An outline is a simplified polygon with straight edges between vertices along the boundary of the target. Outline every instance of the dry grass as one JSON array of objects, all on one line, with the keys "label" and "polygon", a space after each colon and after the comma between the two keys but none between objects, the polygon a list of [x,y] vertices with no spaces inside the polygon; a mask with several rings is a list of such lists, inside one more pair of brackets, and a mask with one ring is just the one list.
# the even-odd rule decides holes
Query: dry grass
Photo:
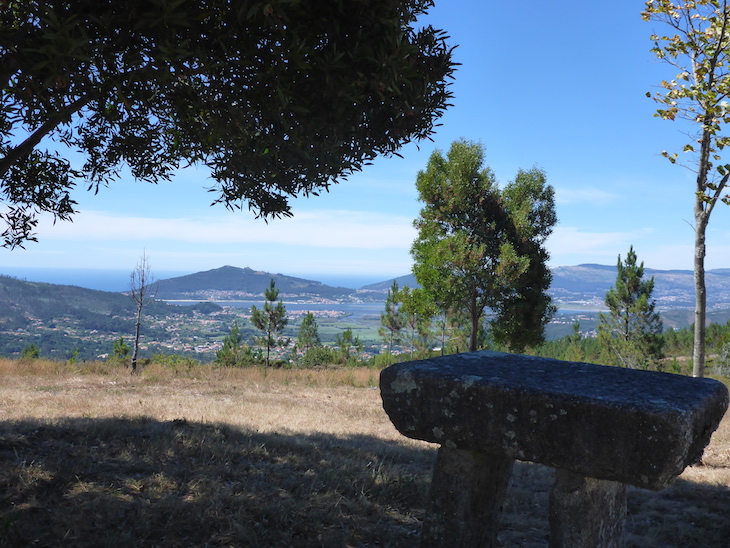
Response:
[{"label": "dry grass", "polygon": [[[434,447],[400,437],[382,411],[377,384],[378,372],[369,369],[303,370],[224,370],[151,366],[138,376],[130,376],[126,370],[99,363],[70,366],[53,362],[0,361],[0,546],[415,546],[426,506]],[[658,493],[632,489],[629,496],[628,547],[730,546],[730,420],[727,416],[705,454],[704,465],[689,468],[671,488]],[[518,462],[504,509],[500,539],[501,546],[547,547],[547,498],[553,476],[549,468]]]}]

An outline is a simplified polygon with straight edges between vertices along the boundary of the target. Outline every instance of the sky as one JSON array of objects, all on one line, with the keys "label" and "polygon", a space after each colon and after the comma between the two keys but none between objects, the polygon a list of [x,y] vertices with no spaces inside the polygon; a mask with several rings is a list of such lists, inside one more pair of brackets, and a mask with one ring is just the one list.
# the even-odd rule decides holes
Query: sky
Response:
[{"label": "sky", "polygon": [[[403,157],[381,158],[322,195],[293,201],[294,218],[264,222],[247,211],[230,211],[221,205],[211,206],[210,181],[203,170],[192,168],[180,171],[171,182],[151,185],[123,177],[95,195],[80,188],[74,195],[80,211],[70,224],[43,219],[37,233],[39,241],[11,251],[0,248],[0,273],[16,273],[28,268],[131,270],[145,251],[154,272],[181,275],[230,265],[353,286],[408,274],[412,265],[409,249],[416,235],[412,222],[421,210],[414,181],[435,148],[446,152],[453,141],[462,138],[483,143],[487,162],[503,185],[512,180],[519,168],[542,167],[556,193],[558,223],[547,243],[552,267],[594,263],[612,265],[632,247],[648,269],[693,269],[693,173],[660,157],[663,150],[676,151],[685,143],[687,127],[652,116],[658,105],[646,96],[664,79],[673,79],[676,70],[655,60],[649,37],[662,26],[641,20],[643,0],[628,0],[600,5],[582,0],[512,3],[487,0],[438,0],[424,22],[447,31],[459,66],[452,87],[455,98],[431,141],[408,145],[399,151]],[[730,208],[718,205],[708,227],[707,269],[730,267]]]}]

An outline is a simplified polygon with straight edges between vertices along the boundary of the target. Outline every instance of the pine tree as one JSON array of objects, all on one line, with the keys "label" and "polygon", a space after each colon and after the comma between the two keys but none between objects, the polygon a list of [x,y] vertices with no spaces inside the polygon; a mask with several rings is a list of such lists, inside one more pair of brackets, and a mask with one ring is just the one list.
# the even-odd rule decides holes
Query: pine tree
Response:
[{"label": "pine tree", "polygon": [[401,333],[404,326],[403,319],[400,310],[399,286],[396,280],[393,280],[392,286],[388,291],[385,304],[385,309],[381,316],[381,326],[378,332],[388,347],[388,354],[391,354],[393,346],[401,341]]},{"label": "pine tree", "polygon": [[223,346],[216,354],[216,363],[228,367],[234,367],[238,365],[243,344],[242,342],[243,336],[241,332],[237,321],[234,321],[233,325],[224,339]]},{"label": "pine tree", "polygon": [[656,302],[651,298],[654,287],[654,278],[643,280],[644,264],[636,265],[637,257],[632,245],[624,263],[618,256],[616,284],[606,293],[605,302],[610,314],[599,314],[599,340],[602,346],[615,355],[618,364],[628,368],[646,367],[650,361],[660,357],[662,349],[662,323],[659,313],[655,311]]},{"label": "pine tree", "polygon": [[298,333],[297,343],[298,347],[306,353],[311,348],[320,346],[321,343],[318,331],[318,325],[312,313],[308,312],[302,320]]},{"label": "pine tree", "polygon": [[266,349],[265,364],[267,368],[270,364],[270,354],[271,348],[280,345],[286,346],[288,341],[278,337],[288,323],[286,310],[282,301],[278,300],[279,290],[275,288],[275,283],[272,277],[269,288],[264,291],[265,302],[261,311],[254,304],[251,308],[251,323],[258,329],[263,332],[263,336],[259,340]]},{"label": "pine tree", "polygon": [[130,351],[129,345],[124,341],[123,337],[121,337],[113,342],[113,348],[114,356],[118,359],[122,360],[126,358]]},{"label": "pine tree", "polygon": [[350,365],[357,361],[360,353],[362,352],[363,345],[358,336],[355,336],[351,328],[346,328],[343,333],[336,336],[336,345],[338,346],[341,359],[345,365]]}]

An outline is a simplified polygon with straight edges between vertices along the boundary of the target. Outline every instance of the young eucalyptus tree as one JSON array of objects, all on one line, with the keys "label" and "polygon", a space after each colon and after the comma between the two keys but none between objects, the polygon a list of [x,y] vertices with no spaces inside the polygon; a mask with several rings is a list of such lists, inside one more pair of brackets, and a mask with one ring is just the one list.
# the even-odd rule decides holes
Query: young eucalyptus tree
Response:
[{"label": "young eucalyptus tree", "polygon": [[129,295],[136,306],[135,335],[131,360],[131,369],[134,374],[137,370],[137,361],[138,357],[140,333],[143,308],[153,301],[157,291],[158,285],[154,277],[151,273],[149,258],[144,250],[140,260],[130,275]]},{"label": "young eucalyptus tree", "polygon": [[684,120],[696,129],[689,131],[690,139],[682,151],[690,156],[681,159],[678,153],[662,152],[669,161],[691,169],[696,175],[694,190],[694,279],[696,300],[694,326],[693,377],[703,377],[705,367],[706,295],[705,275],[706,231],[712,211],[719,200],[727,204],[730,200],[725,192],[730,174],[730,165],[724,150],[730,143],[725,125],[730,121],[730,106],[727,99],[730,92],[730,6],[726,0],[704,0],[688,1],[648,0],[642,16],[645,20],[659,23],[669,31],[651,35],[655,46],[651,49],[659,59],[674,67],[677,72],[675,78],[661,82],[662,90],[650,96],[661,105],[655,114],[665,120]]},{"label": "young eucalyptus tree", "polygon": [[544,172],[536,168],[528,171],[520,170],[514,181],[501,190],[490,168],[484,165],[484,150],[480,144],[458,139],[452,144],[446,156],[437,150],[431,155],[426,170],[418,173],[416,183],[421,201],[425,204],[414,224],[419,232],[411,250],[414,261],[414,273],[425,294],[442,312],[450,310],[467,316],[470,326],[469,351],[477,350],[480,329],[487,309],[494,315],[490,322],[495,340],[517,351],[544,341],[544,326],[556,311],[547,292],[552,277],[546,263],[548,256],[544,243],[556,222],[553,188],[547,184]]}]

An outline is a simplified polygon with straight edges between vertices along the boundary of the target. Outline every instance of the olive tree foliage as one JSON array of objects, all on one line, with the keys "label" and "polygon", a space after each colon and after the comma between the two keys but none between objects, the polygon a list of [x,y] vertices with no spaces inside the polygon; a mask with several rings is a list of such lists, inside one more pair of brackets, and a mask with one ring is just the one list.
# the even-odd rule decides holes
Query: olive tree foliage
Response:
[{"label": "olive tree foliage", "polygon": [[[696,302],[693,359],[693,377],[703,377],[705,367],[706,293],[705,277],[706,229],[715,205],[719,202],[730,203],[726,188],[730,174],[730,167],[724,150],[730,143],[730,136],[726,131],[726,125],[730,120],[730,106],[727,101],[730,90],[730,7],[726,0],[704,0],[690,1],[648,0],[642,16],[647,21],[660,23],[663,30],[658,34],[652,35],[654,54],[677,71],[673,79],[661,82],[662,89],[650,96],[661,105],[655,114],[665,120],[683,120],[696,129],[688,131],[690,139],[683,147],[683,156],[665,151],[663,155],[671,162],[687,167],[696,174],[694,190],[694,277]],[[681,130],[686,131],[688,125],[683,125]]]},{"label": "olive tree foliage", "polygon": [[515,351],[540,344],[544,339],[544,326],[556,311],[547,292],[552,277],[546,263],[548,256],[544,243],[556,222],[553,187],[547,185],[544,172],[536,168],[526,171],[520,170],[514,181],[500,189],[490,168],[484,165],[483,145],[459,139],[453,143],[446,156],[437,150],[431,155],[426,170],[418,173],[417,186],[420,200],[425,204],[415,222],[419,234],[411,249],[414,260],[414,273],[425,294],[444,315],[454,316],[463,313],[470,324],[469,351],[477,350],[480,329],[487,309],[491,310],[490,324],[495,341]]},{"label": "olive tree foliage", "polygon": [[78,0],[5,0],[0,5],[0,217],[4,224],[3,245],[11,248],[36,239],[33,232],[42,212],[64,221],[73,218],[75,203],[70,192],[79,183],[95,191],[116,178],[123,165],[139,180],[155,183],[170,179],[177,169],[194,163],[210,170],[214,203],[248,209],[265,218],[290,215],[290,197],[316,195],[380,155],[396,154],[402,144],[429,137],[452,96],[448,86],[455,66],[445,33],[430,26],[416,28],[416,18],[434,4],[432,0]]},{"label": "olive tree foliage", "polygon": [[608,314],[600,313],[598,329],[600,342],[616,359],[619,365],[630,368],[644,368],[653,360],[660,358],[663,340],[662,335],[663,327],[661,317],[655,309],[656,303],[652,298],[654,286],[654,278],[644,279],[644,263],[637,264],[637,256],[632,245],[624,262],[618,256],[616,283],[606,294],[605,303],[609,310]]}]

